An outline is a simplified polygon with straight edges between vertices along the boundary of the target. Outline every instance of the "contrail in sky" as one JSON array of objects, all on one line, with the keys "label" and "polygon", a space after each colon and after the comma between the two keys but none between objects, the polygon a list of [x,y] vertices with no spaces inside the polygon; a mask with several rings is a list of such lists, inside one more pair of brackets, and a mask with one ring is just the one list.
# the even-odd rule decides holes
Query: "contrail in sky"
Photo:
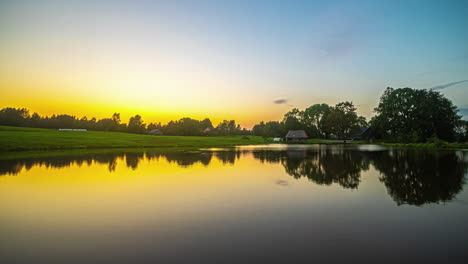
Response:
[{"label": "contrail in sky", "polygon": [[468,80],[461,80],[463,81],[458,81],[445,84],[432,87],[433,88],[428,88],[431,90],[440,90],[445,89],[447,88],[461,83],[468,82]]}]

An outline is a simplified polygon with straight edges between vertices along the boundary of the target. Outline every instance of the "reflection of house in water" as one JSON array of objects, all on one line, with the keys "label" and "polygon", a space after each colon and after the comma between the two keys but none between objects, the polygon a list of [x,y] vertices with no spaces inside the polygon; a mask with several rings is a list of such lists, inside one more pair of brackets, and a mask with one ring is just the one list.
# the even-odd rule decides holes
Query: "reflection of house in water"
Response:
[{"label": "reflection of house in water", "polygon": [[305,150],[287,150],[287,156],[290,158],[295,158],[295,159],[299,158],[303,159],[307,157],[307,151]]}]

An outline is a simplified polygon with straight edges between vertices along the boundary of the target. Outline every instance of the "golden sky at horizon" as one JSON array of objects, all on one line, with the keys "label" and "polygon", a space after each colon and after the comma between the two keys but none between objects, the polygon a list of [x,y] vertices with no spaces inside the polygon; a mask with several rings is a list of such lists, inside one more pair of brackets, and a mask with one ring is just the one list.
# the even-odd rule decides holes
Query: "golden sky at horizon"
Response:
[{"label": "golden sky at horizon", "polygon": [[[396,87],[429,88],[466,79],[466,19],[456,5],[434,4],[421,11],[419,4],[405,6],[373,4],[359,6],[341,1],[326,3],[307,1],[299,4],[270,3],[266,5],[260,1],[148,1],[27,1],[6,1],[0,1],[0,107],[16,107],[27,108],[42,115],[63,114],[101,118],[110,117],[114,112],[121,113],[122,121],[126,122],[133,115],[140,114],[145,122],[166,122],[186,117],[200,119],[208,117],[215,124],[225,119],[233,119],[247,129],[260,121],[281,120],[284,114],[294,107],[302,109],[317,103],[335,104],[344,101],[351,101],[357,106],[358,114],[370,118],[380,96],[387,86]],[[460,108],[468,107],[465,89],[468,82],[461,83],[442,92]],[[450,19],[435,23],[434,14],[439,14],[439,9],[450,13]],[[407,26],[407,19],[415,19],[415,13],[420,21],[415,30]],[[274,104],[273,99],[288,98],[286,104]],[[394,17],[394,8],[400,8],[399,17]],[[444,35],[434,40],[434,35]]]}]

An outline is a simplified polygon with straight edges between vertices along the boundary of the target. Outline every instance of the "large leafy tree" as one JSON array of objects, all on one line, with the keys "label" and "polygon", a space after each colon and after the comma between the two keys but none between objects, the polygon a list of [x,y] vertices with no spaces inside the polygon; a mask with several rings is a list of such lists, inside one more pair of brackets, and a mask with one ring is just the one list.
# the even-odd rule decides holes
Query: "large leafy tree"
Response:
[{"label": "large leafy tree", "polygon": [[349,138],[354,130],[359,127],[360,123],[362,122],[362,118],[358,117],[356,110],[352,102],[347,101],[336,104],[333,108],[332,106],[330,112],[328,115],[326,120],[327,126],[334,135],[343,140],[344,143],[346,143],[346,139]]},{"label": "large leafy tree", "polygon": [[456,134],[456,128],[460,121],[460,116],[457,115],[457,110],[453,103],[437,91],[429,90],[420,90],[408,88],[400,88],[396,89],[388,87],[380,99],[378,107],[374,109],[376,115],[372,120],[372,124],[380,135],[385,139],[397,142],[424,142],[434,136],[447,141],[454,141]]},{"label": "large leafy tree", "polygon": [[305,128],[305,126],[302,119],[303,115],[303,112],[296,108],[295,108],[285,114],[283,119],[284,129],[286,132],[290,130],[300,130]]},{"label": "large leafy tree", "polygon": [[305,109],[302,113],[302,119],[309,135],[309,136],[314,137],[327,137],[329,133],[325,121],[331,110],[329,105],[325,104],[315,104]]}]

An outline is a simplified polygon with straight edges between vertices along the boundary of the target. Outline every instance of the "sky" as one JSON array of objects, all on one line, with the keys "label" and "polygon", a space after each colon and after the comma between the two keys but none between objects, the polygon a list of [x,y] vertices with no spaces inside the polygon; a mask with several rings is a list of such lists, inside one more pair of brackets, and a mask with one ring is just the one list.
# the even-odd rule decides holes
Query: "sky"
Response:
[{"label": "sky", "polygon": [[249,128],[260,121],[281,120],[284,114],[294,107],[302,109],[317,103],[335,104],[342,101],[351,101],[357,106],[359,114],[369,118],[373,115],[372,111],[386,87],[410,87],[420,89],[434,88],[451,100],[468,117],[468,1],[199,1],[195,0],[179,1],[60,1],[46,0],[40,1],[0,0],[0,107],[24,107],[43,115],[66,113],[78,116],[105,118],[118,111],[124,121],[136,114],[140,114],[145,122],[166,122],[184,117],[201,118],[209,117],[215,123],[228,119],[234,119],[243,126]]}]

